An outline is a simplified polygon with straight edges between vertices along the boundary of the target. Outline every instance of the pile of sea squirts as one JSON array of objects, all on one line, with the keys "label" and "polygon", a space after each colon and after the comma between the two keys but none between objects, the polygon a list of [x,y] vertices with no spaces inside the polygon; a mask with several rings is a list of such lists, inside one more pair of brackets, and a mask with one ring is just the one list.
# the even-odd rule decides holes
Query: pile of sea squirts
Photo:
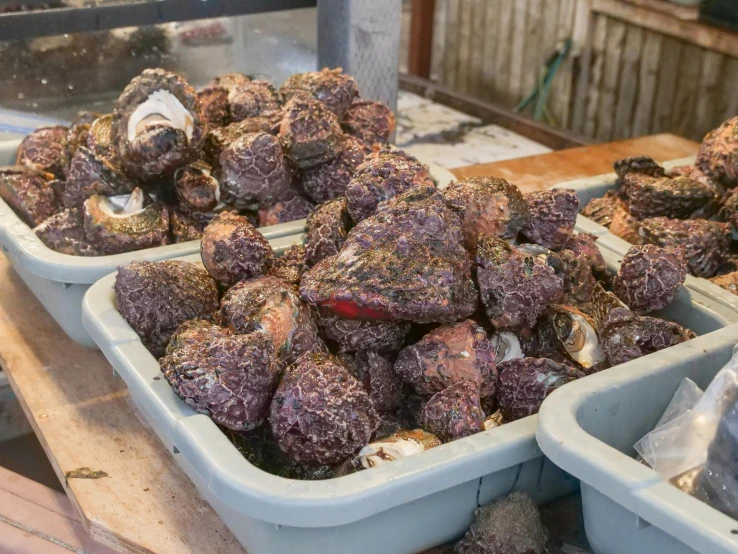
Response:
[{"label": "pile of sea squirts", "polygon": [[147,69],[124,89],[110,114],[83,113],[68,127],[60,125],[38,129],[27,136],[18,147],[15,166],[0,167],[0,196],[35,232],[48,247],[65,254],[87,256],[118,254],[162,245],[199,239],[206,225],[221,212],[237,212],[256,225],[267,226],[305,218],[316,204],[341,196],[363,157],[386,143],[395,129],[394,113],[384,104],[360,98],[356,81],[337,68],[293,75],[278,90],[268,82],[237,73],[222,74],[197,93],[182,76],[160,69]]},{"label": "pile of sea squirts", "polygon": [[350,181],[343,197],[319,205],[308,218],[305,242],[276,258],[267,240],[242,215],[221,213],[205,228],[201,248],[202,266],[181,261],[135,262],[119,269],[115,286],[119,310],[159,361],[165,377],[182,400],[223,427],[249,460],[272,473],[295,478],[327,478],[379,465],[534,414],[551,391],[573,380],[687,340],[695,335],[676,324],[648,315],[669,305],[686,279],[687,267],[683,249],[637,246],[626,255],[616,276],[610,274],[592,235],[573,233],[579,199],[572,190],[561,189],[524,194],[503,179],[477,178],[451,183],[447,189],[436,190],[424,166],[402,151],[380,150],[367,156]]}]

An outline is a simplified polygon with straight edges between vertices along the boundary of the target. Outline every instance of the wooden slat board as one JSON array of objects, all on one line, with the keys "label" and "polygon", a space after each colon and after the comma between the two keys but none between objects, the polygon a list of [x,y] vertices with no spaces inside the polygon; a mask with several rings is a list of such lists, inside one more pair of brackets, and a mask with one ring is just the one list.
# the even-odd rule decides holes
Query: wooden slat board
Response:
[{"label": "wooden slat board", "polygon": [[664,134],[559,151],[548,154],[473,166],[452,170],[458,178],[486,176],[502,177],[521,188],[523,192],[543,189],[559,183],[584,177],[613,172],[612,165],[614,161],[625,157],[637,155],[649,155],[660,161],[676,159],[696,154],[699,147],[698,143],[673,135]]},{"label": "wooden slat board", "polygon": [[[149,554],[240,554],[244,552],[153,434],[147,430],[135,415],[124,383],[114,375],[101,353],[80,347],[67,338],[12,270],[4,257],[0,257],[0,364],[6,371],[10,382],[84,526],[94,540],[122,553]],[[659,160],[673,159],[696,153],[697,144],[670,134],[605,145],[600,145],[457,170],[457,175],[498,175],[522,186],[524,190],[540,189],[562,181],[607,172],[615,159],[634,154],[649,154]],[[64,478],[68,473],[83,468],[108,474],[98,479]]]}]

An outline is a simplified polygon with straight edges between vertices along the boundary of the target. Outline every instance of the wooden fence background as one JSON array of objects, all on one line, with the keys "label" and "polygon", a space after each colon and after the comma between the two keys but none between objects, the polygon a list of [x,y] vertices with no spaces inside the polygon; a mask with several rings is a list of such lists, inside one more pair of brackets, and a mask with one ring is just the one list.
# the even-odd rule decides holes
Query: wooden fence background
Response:
[{"label": "wooden fence background", "polygon": [[714,31],[693,21],[688,24],[620,6],[620,0],[441,0],[436,2],[434,25],[431,78],[462,92],[512,108],[534,89],[540,69],[561,40],[574,37],[575,48],[557,73],[548,103],[549,110],[559,126],[597,141],[606,141],[667,131],[698,140],[722,121],[738,114],[738,37],[723,31]]}]

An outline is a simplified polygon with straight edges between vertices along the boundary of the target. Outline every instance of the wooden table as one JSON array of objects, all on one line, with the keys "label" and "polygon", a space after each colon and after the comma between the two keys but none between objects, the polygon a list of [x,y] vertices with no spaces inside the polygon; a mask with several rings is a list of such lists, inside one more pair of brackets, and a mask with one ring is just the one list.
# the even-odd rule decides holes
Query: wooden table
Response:
[{"label": "wooden table", "polygon": [[[11,268],[4,257],[0,257],[0,362],[83,525],[94,540],[118,552],[132,553],[181,554],[189,553],[243,554],[243,550],[153,434],[136,416],[123,381],[115,376],[101,353],[80,347],[66,337]],[[527,190],[546,187],[561,181],[608,172],[614,160],[628,155],[647,154],[661,161],[696,154],[698,144],[674,136],[661,135],[653,137],[557,152],[533,157],[455,170],[457,176],[494,175],[506,178]],[[0,515],[12,518],[12,506],[2,505]]]}]

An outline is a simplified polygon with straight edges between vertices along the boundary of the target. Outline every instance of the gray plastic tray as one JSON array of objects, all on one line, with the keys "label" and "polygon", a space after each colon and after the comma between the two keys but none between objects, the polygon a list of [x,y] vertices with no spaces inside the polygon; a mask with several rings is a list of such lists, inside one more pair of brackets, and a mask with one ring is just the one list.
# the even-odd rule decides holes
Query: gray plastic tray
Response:
[{"label": "gray plastic tray", "polygon": [[672,486],[649,467],[636,461],[633,445],[654,427],[684,377],[689,377],[704,389],[729,358],[738,339],[738,326],[731,326],[669,349],[661,356],[644,358],[621,366],[618,371],[608,371],[570,384],[554,392],[544,403],[538,417],[537,440],[545,455],[563,469],[580,479],[586,534],[596,554],[735,554],[738,550],[738,522]]},{"label": "gray plastic tray", "polygon": [[[582,207],[592,199],[604,196],[607,191],[614,189],[616,185],[617,176],[614,172],[606,174],[585,178],[558,184],[551,188],[570,188],[576,191],[580,201]],[[598,236],[600,244],[622,255],[626,253],[632,244],[613,234],[605,227],[587,218],[578,214],[576,227],[578,231],[591,233]],[[734,308],[738,309],[738,296],[714,284],[706,279],[694,278],[692,284],[695,289],[710,297]],[[666,162],[661,165],[668,171],[675,167],[694,163],[696,157],[692,156]]]},{"label": "gray plastic tray", "polygon": [[[126,381],[133,399],[151,426],[203,495],[250,554],[290,553],[295,554],[411,554],[458,537],[470,524],[476,507],[515,490],[527,491],[540,504],[575,490],[578,483],[543,457],[535,442],[536,415],[367,471],[335,479],[313,482],[284,479],[258,470],[245,459],[207,416],[197,414],[176,396],[161,375],[159,365],[115,308],[114,275],[109,275],[91,287],[83,301],[83,323],[119,375]],[[693,328],[698,334],[707,334],[738,321],[738,313],[685,287],[663,315]],[[302,242],[302,235],[271,240],[272,246],[278,254],[292,244]],[[617,268],[617,255],[602,249],[610,268]],[[643,359],[656,364],[658,353]],[[199,256],[187,256],[184,260],[198,262]]]},{"label": "gray plastic tray", "polygon": [[[81,324],[81,301],[89,286],[118,267],[134,260],[163,260],[199,252],[200,241],[194,241],[151,248],[123,254],[92,257],[81,257],[58,253],[45,245],[27,224],[22,221],[4,201],[0,198],[0,247],[16,271],[54,319],[70,338],[87,347],[98,348]],[[269,239],[301,233],[304,229],[305,219],[259,229]],[[13,165],[16,153],[20,140],[0,142],[0,165]],[[441,188],[454,178],[450,172],[437,166],[430,166],[431,175]]]}]

